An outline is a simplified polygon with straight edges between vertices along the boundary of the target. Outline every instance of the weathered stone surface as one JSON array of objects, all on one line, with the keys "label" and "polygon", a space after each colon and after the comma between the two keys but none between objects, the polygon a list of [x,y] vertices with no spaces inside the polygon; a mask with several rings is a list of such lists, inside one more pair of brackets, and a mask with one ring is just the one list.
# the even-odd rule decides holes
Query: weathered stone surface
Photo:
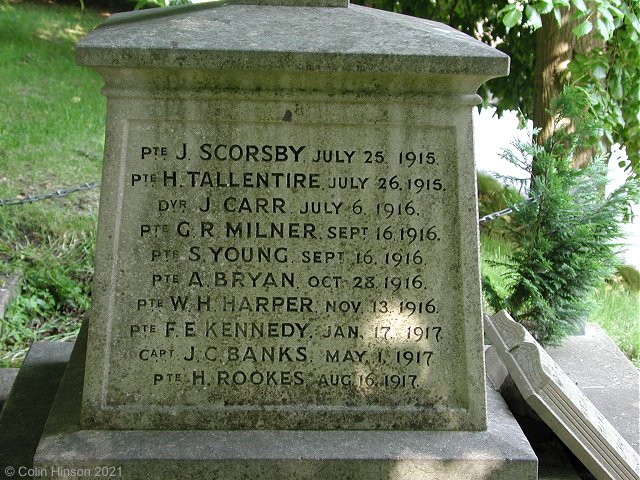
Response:
[{"label": "weathered stone surface", "polygon": [[[20,292],[20,281],[22,276],[22,272],[14,272],[13,274],[6,276],[0,275],[0,320],[5,317],[5,313],[10,303]],[[0,334],[2,331],[2,325],[0,325]]]},{"label": "weathered stone surface", "polygon": [[621,479],[628,480],[637,479],[640,472],[640,460],[637,454],[593,405],[590,401],[523,327],[511,319],[507,312],[502,311],[490,318],[485,316],[485,330],[495,349],[525,399],[534,410],[598,479]]},{"label": "weathered stone surface", "polygon": [[640,372],[613,342],[600,326],[587,323],[584,335],[568,337],[561,347],[551,347],[546,350],[552,358],[582,391],[611,424],[627,441],[634,450],[638,451],[640,447]]},{"label": "weathered stone surface", "polygon": [[16,376],[17,376],[18,370],[17,368],[0,368],[0,413],[8,396]]},{"label": "weathered stone surface", "polygon": [[76,55],[78,63],[91,66],[142,67],[194,69],[268,71],[270,75],[279,72],[367,72],[400,74],[404,77],[429,74],[460,75],[475,79],[506,75],[510,61],[506,55],[448,26],[435,22],[354,5],[343,8],[329,8],[269,5],[265,2],[254,1],[249,4],[230,2],[153,11],[134,12],[114,15],[78,44]]},{"label": "weathered stone surface", "polygon": [[476,430],[486,426],[476,204],[471,113],[479,84],[491,77],[508,73],[506,56],[454,31],[434,23],[353,6],[344,9],[232,4],[217,8],[184,10],[157,19],[141,13],[111,21],[79,42],[77,60],[95,67],[105,78],[108,114],[92,313],[83,400],[83,423],[87,428],[180,429],[417,429]]},{"label": "weathered stone surface", "polygon": [[422,431],[296,431],[268,430],[216,431],[161,431],[141,430],[99,431],[83,430],[80,424],[80,414],[85,338],[81,333],[50,416],[33,464],[43,479],[52,472],[71,472],[64,478],[79,478],[102,467],[121,479],[144,478],[190,479],[195,478],[254,479],[318,479],[387,480],[391,478],[407,480],[490,480],[536,480],[537,460],[524,436],[499,395],[490,389],[488,393],[488,430],[480,432]]}]

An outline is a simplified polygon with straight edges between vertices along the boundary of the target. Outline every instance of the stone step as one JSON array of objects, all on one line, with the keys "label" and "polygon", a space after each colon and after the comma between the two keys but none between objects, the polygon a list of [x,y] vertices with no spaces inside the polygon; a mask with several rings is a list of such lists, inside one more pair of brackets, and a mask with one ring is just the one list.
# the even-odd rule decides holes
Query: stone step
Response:
[{"label": "stone step", "polygon": [[[73,346],[72,342],[37,342],[32,345],[23,364],[13,382],[13,387],[0,414],[0,479],[8,467],[13,467],[21,478],[30,478],[25,475],[20,475],[17,470],[20,467],[30,467],[38,443]],[[2,371],[15,369],[0,369]]]}]

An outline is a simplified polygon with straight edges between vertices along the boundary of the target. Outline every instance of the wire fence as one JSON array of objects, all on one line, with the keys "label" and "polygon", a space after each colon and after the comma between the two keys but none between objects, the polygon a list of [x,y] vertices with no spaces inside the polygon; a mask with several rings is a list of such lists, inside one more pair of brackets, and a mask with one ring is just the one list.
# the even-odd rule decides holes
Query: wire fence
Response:
[{"label": "wire fence", "polygon": [[[57,190],[37,195],[31,195],[21,196],[10,199],[0,199],[0,207],[7,206],[28,204],[49,199],[65,197],[75,192],[86,191],[98,188],[101,184],[98,182],[90,182],[64,189]],[[484,223],[513,213],[516,209],[515,207],[511,207],[485,215],[478,220],[478,223]]]}]

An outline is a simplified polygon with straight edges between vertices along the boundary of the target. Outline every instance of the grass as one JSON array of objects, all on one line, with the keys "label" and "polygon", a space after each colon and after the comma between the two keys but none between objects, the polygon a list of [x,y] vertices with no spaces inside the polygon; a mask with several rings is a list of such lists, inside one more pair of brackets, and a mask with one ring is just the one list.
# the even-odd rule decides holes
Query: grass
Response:
[{"label": "grass", "polygon": [[[0,198],[7,199],[42,193],[99,179],[104,138],[105,100],[98,94],[102,82],[97,74],[73,63],[73,48],[77,40],[101,21],[102,17],[98,12],[71,7],[0,0],[0,84],[2,88],[0,99]],[[96,190],[74,194],[69,197],[24,205],[0,207],[0,273],[23,271],[22,294],[10,307],[0,327],[0,366],[18,366],[30,341],[44,339],[64,339],[74,335],[89,304],[98,195]]]},{"label": "grass", "polygon": [[[510,270],[502,264],[508,263],[510,253],[512,249],[508,241],[497,235],[483,234],[481,237],[481,270],[482,274],[489,277],[501,294],[506,293],[507,285],[507,280],[506,276]],[[489,307],[485,304],[485,311]]]},{"label": "grass", "polygon": [[78,8],[0,1],[0,82],[3,94],[0,98],[0,110],[2,117],[0,124],[0,162],[3,192],[26,193],[61,184],[80,182],[98,175],[103,143],[104,100],[98,93],[101,81],[97,74],[87,69],[76,66],[73,60],[73,49],[77,40],[93,28],[102,19],[96,12],[81,12]]},{"label": "grass", "polygon": [[635,292],[614,284],[606,287],[597,292],[595,296],[595,307],[590,317],[590,321],[599,324],[607,333],[617,345],[638,368],[640,368],[640,292]]}]

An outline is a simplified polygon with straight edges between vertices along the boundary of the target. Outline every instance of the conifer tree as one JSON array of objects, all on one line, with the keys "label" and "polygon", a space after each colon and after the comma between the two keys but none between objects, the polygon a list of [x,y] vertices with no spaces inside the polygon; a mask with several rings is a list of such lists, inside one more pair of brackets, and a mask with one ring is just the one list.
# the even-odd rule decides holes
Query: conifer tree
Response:
[{"label": "conifer tree", "polygon": [[611,275],[617,263],[616,253],[621,234],[621,224],[630,202],[640,200],[637,182],[630,179],[606,198],[603,194],[607,179],[605,158],[597,157],[584,169],[572,168],[573,157],[579,147],[594,141],[601,132],[590,98],[583,90],[577,87],[565,87],[562,92],[552,103],[553,133],[543,142],[515,143],[517,154],[509,151],[503,153],[507,159],[532,173],[529,188],[529,200],[521,203],[513,214],[508,227],[516,247],[505,266],[509,269],[508,280],[508,292],[504,295],[497,291],[487,277],[483,279],[486,298],[495,310],[506,309],[543,344],[557,344],[567,335],[579,331],[589,310],[591,294]]}]

